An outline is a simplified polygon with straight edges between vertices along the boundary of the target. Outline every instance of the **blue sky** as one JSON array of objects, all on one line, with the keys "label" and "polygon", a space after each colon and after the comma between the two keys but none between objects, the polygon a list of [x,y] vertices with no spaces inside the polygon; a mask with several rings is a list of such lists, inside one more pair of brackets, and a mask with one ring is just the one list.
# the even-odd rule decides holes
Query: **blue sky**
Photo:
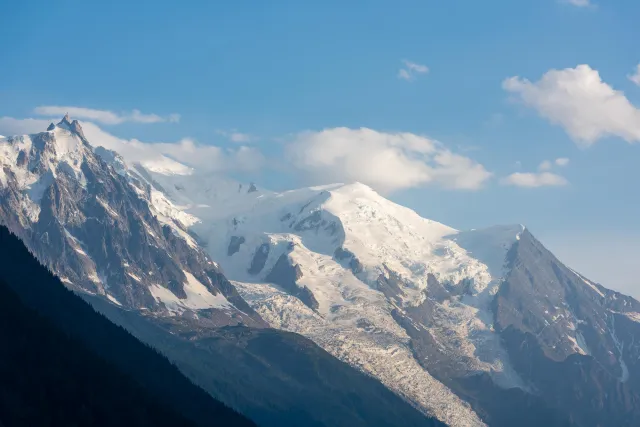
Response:
[{"label": "blue sky", "polygon": [[[200,148],[197,160],[242,180],[254,180],[271,189],[288,189],[306,184],[359,179],[425,216],[459,228],[474,228],[501,223],[524,223],[569,265],[608,286],[640,296],[640,239],[638,186],[640,172],[640,78],[633,82],[640,59],[640,3],[632,0],[583,0],[401,1],[277,1],[193,2],[186,8],[169,1],[111,2],[49,1],[5,2],[0,5],[2,58],[0,69],[0,135],[40,123],[25,121],[59,115],[54,106],[75,107],[102,130],[123,139],[172,144],[187,139]],[[86,108],[114,114],[88,113]]]}]

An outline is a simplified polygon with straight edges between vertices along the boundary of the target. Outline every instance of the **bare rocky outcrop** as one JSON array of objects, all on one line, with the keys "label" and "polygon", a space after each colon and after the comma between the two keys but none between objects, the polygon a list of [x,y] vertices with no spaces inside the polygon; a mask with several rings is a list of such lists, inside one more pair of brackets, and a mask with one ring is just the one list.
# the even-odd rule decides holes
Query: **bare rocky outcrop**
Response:
[{"label": "bare rocky outcrop", "polygon": [[[235,305],[235,316],[201,312],[202,317],[212,316],[221,324],[265,325],[262,319],[250,308],[203,250],[193,244],[186,232],[181,232],[180,224],[160,221],[150,202],[151,188],[144,179],[129,171],[117,154],[103,149],[94,151],[86,139],[79,123],[66,117],[50,131],[25,137],[9,138],[8,143],[13,145],[17,153],[15,163],[7,165],[10,171],[6,185],[0,187],[0,220],[22,239],[41,261],[75,289],[110,298],[125,307],[160,312],[166,310],[166,305],[152,294],[151,287],[164,287],[179,300],[187,299],[185,285],[191,276],[204,286],[213,296],[221,294]],[[18,175],[31,176],[37,183],[25,188],[21,187]]]},{"label": "bare rocky outcrop", "polygon": [[306,305],[313,310],[318,310],[319,304],[312,292],[306,285],[301,287],[296,283],[303,275],[301,268],[298,264],[293,265],[288,254],[282,254],[274,266],[266,277],[266,280],[279,286],[291,295],[298,298]]}]

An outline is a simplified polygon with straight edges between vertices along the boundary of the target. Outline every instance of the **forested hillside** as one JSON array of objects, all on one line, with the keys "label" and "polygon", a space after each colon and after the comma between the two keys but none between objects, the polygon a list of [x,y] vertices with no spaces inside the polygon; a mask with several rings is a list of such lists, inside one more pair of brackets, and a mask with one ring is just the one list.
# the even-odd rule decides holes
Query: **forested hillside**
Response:
[{"label": "forested hillside", "polygon": [[197,426],[250,426],[255,425],[214,399],[190,382],[166,359],[93,310],[88,304],[68,290],[50,273],[35,260],[20,241],[4,227],[0,228],[0,424],[7,427],[22,426]]}]

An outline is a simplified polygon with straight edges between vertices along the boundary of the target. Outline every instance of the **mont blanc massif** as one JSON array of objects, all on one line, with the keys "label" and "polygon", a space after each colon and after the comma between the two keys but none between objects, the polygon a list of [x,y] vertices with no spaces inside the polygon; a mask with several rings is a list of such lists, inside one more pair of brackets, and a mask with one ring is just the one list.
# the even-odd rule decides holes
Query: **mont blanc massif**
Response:
[{"label": "mont blanc massif", "polygon": [[[422,217],[359,183],[331,184],[276,193],[252,183],[241,183],[202,173],[167,157],[161,162],[134,162],[87,140],[79,123],[67,117],[38,134],[0,137],[0,208],[3,293],[24,305],[32,322],[56,329],[87,353],[82,359],[88,372],[107,368],[89,361],[89,354],[148,395],[147,403],[166,412],[193,425],[339,426],[640,426],[640,302],[591,281],[556,258],[521,224],[462,231]],[[0,388],[0,421],[10,406],[11,384]],[[19,328],[17,317],[4,320],[2,329]],[[33,352],[46,353],[46,346],[36,344]],[[135,363],[124,351],[136,354]]]}]

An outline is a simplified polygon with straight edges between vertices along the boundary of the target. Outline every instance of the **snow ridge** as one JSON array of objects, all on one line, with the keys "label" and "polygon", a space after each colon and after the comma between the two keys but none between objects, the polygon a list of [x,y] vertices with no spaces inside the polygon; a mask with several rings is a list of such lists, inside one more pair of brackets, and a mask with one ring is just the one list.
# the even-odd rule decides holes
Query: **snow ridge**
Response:
[{"label": "snow ridge", "polygon": [[[372,375],[428,413],[452,425],[468,426],[483,425],[478,416],[462,401],[418,363],[411,349],[410,337],[394,316],[418,309],[433,299],[436,291],[429,285],[434,279],[457,296],[434,304],[432,323],[427,325],[412,319],[414,325],[432,336],[448,356],[466,360],[466,370],[459,375],[488,371],[498,383],[508,387],[524,386],[509,364],[508,358],[493,327],[493,320],[489,305],[502,280],[506,254],[525,229],[520,225],[462,232],[419,216],[416,212],[391,202],[363,184],[335,184],[276,193],[261,191],[245,193],[239,183],[207,177],[151,174],[167,191],[172,202],[199,219],[189,228],[204,242],[211,257],[219,261],[227,276],[234,280],[240,293],[272,326],[305,335],[337,357]],[[283,254],[300,271],[296,286],[309,289],[317,302],[317,309],[312,310],[279,285],[266,284],[265,280]],[[397,289],[390,293],[381,290],[381,282],[394,283]]]}]

